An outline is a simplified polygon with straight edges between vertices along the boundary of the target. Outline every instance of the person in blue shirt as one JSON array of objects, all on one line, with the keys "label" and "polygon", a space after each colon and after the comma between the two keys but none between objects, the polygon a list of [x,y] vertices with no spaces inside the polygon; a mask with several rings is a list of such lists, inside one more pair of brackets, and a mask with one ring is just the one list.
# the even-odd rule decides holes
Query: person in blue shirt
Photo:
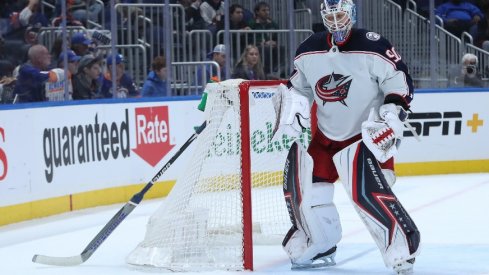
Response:
[{"label": "person in blue shirt", "polygon": [[35,102],[46,101],[46,97],[45,82],[53,82],[62,81],[64,78],[64,71],[61,69],[55,69],[48,71],[48,67],[51,62],[51,56],[47,48],[42,45],[33,45],[28,52],[29,61],[26,63],[20,66],[15,88],[14,89],[14,94],[16,97],[16,102]]},{"label": "person in blue shirt", "polygon": [[[125,71],[125,64],[126,62],[124,58],[121,54],[116,54],[116,92],[115,97],[119,98],[140,97],[140,94],[133,80]],[[107,67],[107,71],[104,76],[101,89],[102,94],[106,98],[113,98],[114,96],[112,90],[112,55],[109,55],[106,60]]]},{"label": "person in blue shirt", "polygon": [[462,0],[451,0],[447,2],[438,6],[435,11],[435,14],[442,18],[444,24],[444,28],[454,35],[460,37],[464,31],[468,32],[471,27],[479,22],[484,16],[480,9],[476,6],[468,1]]},{"label": "person in blue shirt", "polygon": [[162,97],[171,95],[172,92],[168,93],[166,84],[167,74],[166,59],[162,56],[157,56],[153,61],[152,66],[152,70],[149,74],[144,84],[141,92],[143,97]]}]

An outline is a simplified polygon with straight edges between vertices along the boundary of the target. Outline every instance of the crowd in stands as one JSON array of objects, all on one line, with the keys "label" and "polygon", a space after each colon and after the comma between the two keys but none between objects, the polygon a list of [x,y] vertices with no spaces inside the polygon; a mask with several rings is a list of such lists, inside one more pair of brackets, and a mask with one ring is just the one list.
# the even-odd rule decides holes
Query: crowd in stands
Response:
[{"label": "crowd in stands", "polygon": [[[435,8],[435,15],[439,17],[444,28],[455,36],[460,38],[463,32],[467,33],[474,39],[474,45],[489,52],[489,0],[434,0]],[[430,0],[415,0],[416,6],[416,12],[428,19],[430,15]],[[409,1],[405,0],[393,0],[404,8],[410,5]]]},{"label": "crowd in stands", "polygon": [[[120,98],[148,96],[163,96],[172,95],[167,91],[166,80],[166,60],[164,56],[151,57],[147,78],[141,85],[136,85],[131,77],[125,69],[126,58],[118,53],[113,54],[101,53],[97,50],[97,40],[82,32],[71,33],[65,43],[70,50],[63,52],[63,36],[57,36],[50,49],[40,43],[38,37],[39,31],[46,27],[59,27],[61,22],[61,0],[23,0],[19,1],[7,0],[0,2],[0,73],[2,87],[13,86],[10,98],[1,102],[31,102],[55,100],[78,99]],[[236,63],[236,67],[232,69],[232,76],[248,79],[268,79],[266,72],[279,65],[277,54],[280,48],[277,44],[276,37],[263,33],[259,38],[260,50],[255,46],[242,43],[238,49],[244,49],[242,56]],[[224,29],[224,0],[171,0],[171,4],[180,4],[185,8],[186,30],[199,29],[209,30],[214,34]],[[230,28],[238,30],[259,30],[278,29],[278,25],[270,17],[270,5],[264,1],[258,3],[252,13],[238,4],[230,4]],[[89,28],[88,20],[96,21],[105,11],[105,21],[110,23],[110,1],[106,0],[102,6],[99,1],[89,0],[66,0],[67,26],[78,26]],[[205,79],[198,80],[201,85],[213,80],[225,80],[225,61],[226,57],[225,46],[220,41],[208,56],[208,61],[215,61],[220,67],[220,79],[212,66],[203,67]],[[162,3],[161,1],[135,0],[121,0],[116,3]],[[42,4],[47,4],[55,9],[41,9]],[[65,85],[70,93],[67,99],[64,95]],[[112,65],[115,61],[115,78],[112,74]],[[65,74],[59,74],[66,65],[68,70]],[[112,91],[113,79],[116,79],[115,92]],[[117,22],[123,23],[124,15]]]},{"label": "crowd in stands", "polygon": [[[2,0],[0,5],[0,86],[4,89],[1,102],[27,102],[76,99],[125,98],[147,96],[165,96],[173,94],[166,88],[167,66],[165,57],[160,54],[149,56],[146,80],[142,83],[135,83],[132,76],[126,71],[126,58],[117,52],[113,54],[96,49],[100,41],[82,32],[71,34],[66,42],[69,50],[63,51],[63,36],[58,36],[50,48],[39,44],[38,34],[41,29],[47,27],[59,27],[61,23],[61,0]],[[239,60],[232,60],[231,77],[247,79],[274,79],[288,77],[287,73],[279,75],[274,74],[282,65],[285,49],[278,41],[276,33],[267,33],[266,30],[279,30],[279,25],[270,15],[270,5],[265,1],[257,3],[251,11],[238,4],[229,3],[229,25],[231,30],[249,30],[264,31],[254,35],[254,44],[249,43],[245,33],[238,40],[235,36],[231,42],[232,51],[241,53]],[[471,33],[476,46],[489,50],[489,0],[436,0],[436,15],[442,19],[445,28],[458,37],[464,32]],[[185,31],[200,29],[211,31],[213,35],[224,29],[224,0],[171,0],[170,4],[181,4],[185,12]],[[89,22],[94,21],[103,26],[109,26],[111,12],[110,1],[80,0],[66,0],[67,25],[91,28]],[[220,67],[220,81],[225,79],[226,50],[222,40],[216,39],[214,50],[209,53],[207,61],[215,61]],[[205,66],[200,69],[205,79],[199,78],[198,84],[203,85],[207,82],[216,80],[217,73],[212,66]],[[429,0],[416,0],[417,8],[422,16],[428,16]],[[153,3],[162,4],[163,0],[117,0],[116,3]],[[117,24],[122,24],[132,16],[137,16],[138,12],[117,17]],[[394,0],[404,7],[409,3],[405,0]],[[312,2],[316,1],[297,0],[296,5]],[[64,92],[66,85],[69,92],[67,97]],[[116,76],[112,75],[114,62]],[[64,73],[65,63],[69,71]],[[315,19],[314,25],[322,24]],[[163,48],[159,44],[151,46]],[[311,9],[317,11],[315,4]],[[99,22],[103,17],[106,22]]]}]

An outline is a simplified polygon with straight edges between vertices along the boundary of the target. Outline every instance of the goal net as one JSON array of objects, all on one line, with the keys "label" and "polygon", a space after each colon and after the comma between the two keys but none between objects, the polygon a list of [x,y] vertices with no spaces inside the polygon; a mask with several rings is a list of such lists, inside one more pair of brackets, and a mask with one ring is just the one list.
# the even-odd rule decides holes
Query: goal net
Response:
[{"label": "goal net", "polygon": [[144,240],[131,253],[127,259],[128,263],[135,265],[156,267],[175,271],[193,271],[223,269],[228,270],[253,269],[253,244],[279,244],[291,226],[286,207],[282,189],[284,164],[292,141],[285,135],[272,142],[272,132],[276,122],[276,115],[272,102],[272,97],[277,91],[278,81],[251,81],[229,80],[207,85],[208,96],[205,113],[207,126],[199,136],[193,149],[193,155],[184,172],[177,180],[175,186],[159,208],[150,218]]}]

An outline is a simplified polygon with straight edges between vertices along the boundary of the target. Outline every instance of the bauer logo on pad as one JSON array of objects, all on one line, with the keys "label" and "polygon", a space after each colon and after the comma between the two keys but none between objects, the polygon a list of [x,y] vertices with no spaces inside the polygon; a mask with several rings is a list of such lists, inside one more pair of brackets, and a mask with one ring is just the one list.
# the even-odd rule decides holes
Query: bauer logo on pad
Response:
[{"label": "bauer logo on pad", "polygon": [[156,166],[175,145],[170,144],[170,138],[169,117],[168,106],[161,106],[159,107],[153,107],[135,108],[135,121],[136,143],[136,147],[132,149],[135,153],[152,166]]}]

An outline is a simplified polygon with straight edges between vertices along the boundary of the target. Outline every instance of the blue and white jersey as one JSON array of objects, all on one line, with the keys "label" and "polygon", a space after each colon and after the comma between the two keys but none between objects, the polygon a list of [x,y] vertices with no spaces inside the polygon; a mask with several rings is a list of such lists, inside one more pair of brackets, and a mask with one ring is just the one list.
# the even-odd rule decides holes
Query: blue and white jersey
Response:
[{"label": "blue and white jersey", "polygon": [[312,102],[314,100],[318,106],[317,111],[318,127],[328,138],[338,141],[345,140],[361,133],[361,123],[367,119],[370,110],[373,106],[378,110],[379,106],[385,103],[395,103],[408,109],[413,95],[413,85],[406,66],[390,42],[376,33],[361,29],[352,29],[350,36],[343,44],[333,46],[330,34],[326,32],[316,33],[305,40],[298,48],[294,62],[295,67],[288,82],[289,89],[305,96]]}]

